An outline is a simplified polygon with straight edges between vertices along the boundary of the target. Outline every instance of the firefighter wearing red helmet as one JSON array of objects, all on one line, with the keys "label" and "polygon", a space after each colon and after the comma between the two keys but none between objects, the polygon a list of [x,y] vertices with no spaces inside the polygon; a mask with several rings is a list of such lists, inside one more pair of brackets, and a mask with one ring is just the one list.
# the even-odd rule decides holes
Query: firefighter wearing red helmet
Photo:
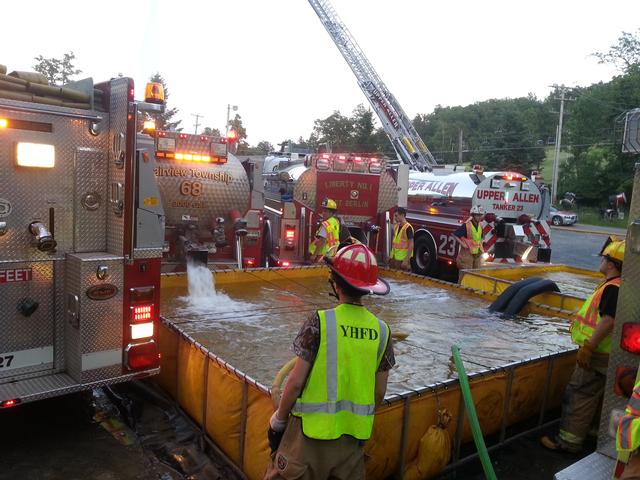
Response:
[{"label": "firefighter wearing red helmet", "polygon": [[389,371],[395,363],[389,326],[366,309],[361,300],[365,294],[386,295],[391,289],[386,281],[378,277],[378,268],[375,255],[364,245],[358,243],[341,248],[333,258],[324,257],[331,271],[329,282],[339,303],[335,308],[317,311],[305,321],[294,342],[294,350],[297,356],[295,365],[286,383],[278,408],[271,417],[269,438],[273,453],[271,462],[264,479],[364,479],[364,441],[370,438],[373,426],[375,407],[384,399]]}]

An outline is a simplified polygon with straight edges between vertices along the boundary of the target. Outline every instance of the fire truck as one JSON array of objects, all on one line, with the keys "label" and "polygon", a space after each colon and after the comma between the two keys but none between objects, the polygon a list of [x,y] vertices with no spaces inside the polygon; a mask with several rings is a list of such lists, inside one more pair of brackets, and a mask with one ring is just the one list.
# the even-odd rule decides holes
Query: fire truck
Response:
[{"label": "fire truck", "polygon": [[235,267],[239,268],[260,266],[262,252],[263,196],[261,185],[261,171],[250,163],[245,167],[228,149],[230,139],[202,135],[195,135],[178,132],[158,131],[154,133],[154,146],[156,166],[154,172],[160,191],[162,203],[165,207],[166,214],[163,271],[184,271],[187,260],[208,265],[211,269]]},{"label": "fire truck", "polygon": [[293,163],[280,170],[264,173],[265,199],[265,216],[263,252],[263,264],[285,267],[308,260],[308,247],[315,237],[320,221],[321,203],[324,198],[330,198],[336,201],[338,215],[342,224],[347,226],[352,237],[367,245],[382,258],[389,253],[392,212],[398,204],[398,199],[406,196],[408,168],[405,164],[395,170],[388,168],[384,161],[376,156],[333,153],[311,154],[303,162]]},{"label": "fire truck", "polygon": [[149,101],[135,101],[133,79],[119,78],[94,85],[90,78],[71,86],[55,87],[36,75],[13,72],[0,81],[0,295],[2,299],[0,349],[0,408],[154,374],[159,371],[157,332],[161,264],[165,217],[155,177],[154,139],[136,131],[141,111],[161,111],[164,105],[157,86],[148,89]]},{"label": "fire truck", "polygon": [[417,273],[433,276],[446,275],[447,271],[453,270],[460,246],[454,237],[455,230],[469,218],[469,210],[474,206],[482,206],[486,213],[482,225],[484,236],[484,261],[508,263],[549,262],[551,257],[550,227],[547,219],[549,214],[550,200],[548,189],[537,184],[527,177],[515,172],[484,172],[476,165],[473,171],[440,175],[429,173],[412,172],[409,177],[407,218],[414,228],[414,258],[412,268]]}]

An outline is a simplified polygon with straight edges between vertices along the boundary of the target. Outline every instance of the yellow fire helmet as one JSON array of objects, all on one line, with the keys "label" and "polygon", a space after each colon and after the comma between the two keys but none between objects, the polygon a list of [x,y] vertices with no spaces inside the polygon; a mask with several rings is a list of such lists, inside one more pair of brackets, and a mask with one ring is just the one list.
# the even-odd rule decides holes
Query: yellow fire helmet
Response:
[{"label": "yellow fire helmet", "polygon": [[621,264],[623,263],[625,250],[625,240],[619,240],[615,237],[609,237],[605,243],[601,251],[600,255],[608,258]]},{"label": "yellow fire helmet", "polygon": [[335,210],[337,209],[337,205],[335,201],[333,199],[329,198],[324,198],[321,203],[321,207],[324,208],[331,210]]}]

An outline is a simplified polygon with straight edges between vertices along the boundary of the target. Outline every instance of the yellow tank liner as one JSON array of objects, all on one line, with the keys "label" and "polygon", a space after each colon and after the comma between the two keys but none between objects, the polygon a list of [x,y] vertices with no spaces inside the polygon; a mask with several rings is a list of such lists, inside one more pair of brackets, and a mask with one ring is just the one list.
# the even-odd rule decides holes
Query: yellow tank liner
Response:
[{"label": "yellow tank liner", "polygon": [[[266,436],[268,421],[273,409],[270,389],[229,364],[183,332],[179,327],[162,318],[159,333],[161,356],[161,372],[157,380],[202,430],[209,445],[223,454],[250,480],[262,478],[270,457]],[[470,442],[472,438],[457,379],[451,379],[399,394],[388,395],[382,407],[377,411],[373,436],[367,444],[367,478],[381,480],[392,475],[402,476],[418,463],[419,457],[429,456],[429,452],[419,451],[420,442],[430,426],[437,424],[438,410],[446,409],[453,418],[446,429],[453,440],[452,462],[447,469],[473,459],[473,454],[461,458],[463,444]],[[496,448],[509,440],[507,427],[527,419],[535,418],[536,428],[546,424],[548,410],[559,407],[565,386],[568,382],[575,364],[575,350],[572,349],[484,370],[470,375],[470,384],[483,433],[497,439],[490,449]],[[268,279],[277,279],[285,275],[291,278],[301,278],[318,274],[318,267],[301,267],[289,269],[267,270],[252,270],[249,276],[241,271],[216,272],[216,285],[253,280],[258,276]],[[454,289],[463,294],[478,295],[492,301],[494,294],[401,272],[383,270],[383,276],[413,280],[427,286]],[[170,274],[163,277],[162,287],[185,285],[185,275]],[[565,312],[535,304],[532,308],[554,317]]]},{"label": "yellow tank liner", "polygon": [[[561,273],[593,279],[593,288],[602,278],[598,272],[564,265],[547,265],[543,266],[531,265],[493,267],[471,270],[463,270],[461,274],[460,285],[478,291],[486,292],[497,297],[511,285],[520,280],[536,276],[543,276],[555,273]],[[537,304],[538,306],[561,310],[569,313],[569,317],[579,310],[587,296],[581,296],[555,292],[547,292],[535,296],[530,300],[530,304]]]}]

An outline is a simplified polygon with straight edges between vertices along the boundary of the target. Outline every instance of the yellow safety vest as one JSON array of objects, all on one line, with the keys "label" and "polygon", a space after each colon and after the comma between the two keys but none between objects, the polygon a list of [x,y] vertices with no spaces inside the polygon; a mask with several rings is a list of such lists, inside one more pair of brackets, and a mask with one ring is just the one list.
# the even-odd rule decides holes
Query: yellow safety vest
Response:
[{"label": "yellow safety vest", "polygon": [[482,236],[483,236],[482,226],[479,222],[477,227],[474,226],[471,220],[470,220],[465,223],[466,225],[466,238],[461,238],[460,240],[467,245],[471,254],[478,254],[483,252]]},{"label": "yellow safety vest", "polygon": [[303,433],[312,439],[331,440],[347,434],[361,440],[369,439],[373,428],[375,404],[375,385],[376,373],[386,348],[390,333],[389,327],[370,312],[365,307],[351,304],[341,304],[334,309],[318,311],[320,322],[320,345],[302,394],[297,400],[292,410],[292,414],[302,418]]},{"label": "yellow safety vest", "polygon": [[[390,256],[393,259],[400,261],[404,260],[409,253],[409,241],[407,231],[410,227],[413,232],[413,227],[407,221],[400,227],[399,225],[395,225],[394,230],[394,234]],[[410,257],[413,257],[413,252],[410,252]]]},{"label": "yellow safety vest", "polygon": [[621,418],[617,428],[616,439],[616,449],[618,453],[618,459],[626,463],[630,453],[636,450],[640,447],[640,371],[636,379],[636,381],[633,392],[625,409],[625,415]]},{"label": "yellow safety vest", "polygon": [[[571,335],[573,342],[578,345],[582,345],[591,338],[596,327],[600,323],[601,319],[599,308],[600,301],[605,288],[610,285],[620,286],[620,277],[615,278],[604,282],[596,288],[593,294],[588,297],[577,314],[571,326]],[[596,352],[605,353],[610,353],[611,349],[611,336],[609,335],[602,340],[595,350]]]},{"label": "yellow safety vest", "polygon": [[[318,255],[325,255],[334,256],[336,252],[336,248],[339,244],[340,222],[333,216],[322,222],[327,234],[324,245]],[[315,238],[309,246],[309,252],[312,256],[316,254]]]}]

